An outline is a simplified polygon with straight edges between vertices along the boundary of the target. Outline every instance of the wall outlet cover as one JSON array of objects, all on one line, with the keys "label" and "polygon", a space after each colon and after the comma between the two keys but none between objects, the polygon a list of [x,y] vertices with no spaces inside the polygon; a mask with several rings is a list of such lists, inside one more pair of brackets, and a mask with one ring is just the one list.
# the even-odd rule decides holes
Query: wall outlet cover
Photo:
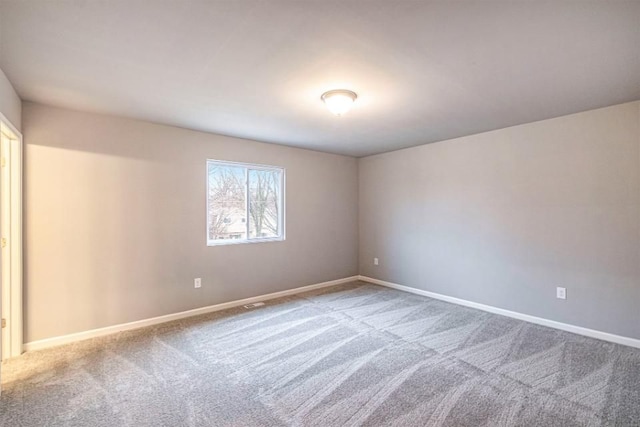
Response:
[{"label": "wall outlet cover", "polygon": [[557,298],[560,299],[566,299],[566,288],[562,287],[557,287]]}]

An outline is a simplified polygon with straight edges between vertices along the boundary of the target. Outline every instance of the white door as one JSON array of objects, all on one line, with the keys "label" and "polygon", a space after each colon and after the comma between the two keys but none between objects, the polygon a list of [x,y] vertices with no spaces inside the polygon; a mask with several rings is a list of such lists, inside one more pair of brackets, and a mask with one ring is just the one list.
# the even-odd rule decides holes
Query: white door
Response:
[{"label": "white door", "polygon": [[7,188],[10,181],[10,165],[7,165],[7,160],[10,156],[11,137],[3,130],[0,134],[0,276],[2,292],[1,306],[2,320],[1,358],[3,361],[9,358],[10,346],[10,336],[7,319],[10,314],[10,288],[8,285],[10,279],[9,270],[6,266],[9,256],[7,252],[8,243],[7,238],[9,234],[10,218],[7,211],[10,201],[10,190]]},{"label": "white door", "polygon": [[0,287],[0,313],[2,320],[2,324],[0,344],[0,357],[3,361],[8,358],[20,355],[22,351],[22,226],[22,142],[20,134],[0,115]]}]

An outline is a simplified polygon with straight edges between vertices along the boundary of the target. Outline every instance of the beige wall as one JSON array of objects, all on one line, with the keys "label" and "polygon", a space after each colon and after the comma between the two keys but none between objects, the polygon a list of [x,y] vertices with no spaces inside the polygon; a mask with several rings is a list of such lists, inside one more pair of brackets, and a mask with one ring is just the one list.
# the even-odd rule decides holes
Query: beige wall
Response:
[{"label": "beige wall", "polygon": [[[359,160],[360,274],[447,295],[585,327],[640,339],[640,138],[640,101],[365,158]],[[567,301],[555,299],[556,286],[567,287]],[[380,257],[380,266],[373,266],[373,257]]]},{"label": "beige wall", "polygon": [[[25,222],[26,244],[25,263],[25,342],[176,312],[349,276],[357,274],[357,161],[353,158],[255,142],[114,117],[74,112],[25,102],[23,121],[25,144]],[[286,241],[207,247],[205,220],[206,158],[282,166],[286,168]],[[202,289],[194,289],[192,280],[202,277]]]},{"label": "beige wall", "polygon": [[[640,339],[640,140],[640,101],[607,108],[360,159],[331,155],[95,114],[80,113],[29,103],[24,104],[26,272],[25,291],[25,341],[31,341],[126,322],[353,275],[360,274],[537,316]],[[287,169],[287,241],[207,248],[205,232],[205,162],[207,158],[279,165]],[[555,286],[568,288],[567,301],[555,299]],[[203,277],[203,288],[193,289],[194,277]],[[373,266],[372,257],[380,257],[380,266]]]},{"label": "beige wall", "polygon": [[22,127],[21,124],[22,104],[20,99],[16,93],[13,87],[2,70],[0,68],[0,111],[11,123],[14,127],[20,131]]}]

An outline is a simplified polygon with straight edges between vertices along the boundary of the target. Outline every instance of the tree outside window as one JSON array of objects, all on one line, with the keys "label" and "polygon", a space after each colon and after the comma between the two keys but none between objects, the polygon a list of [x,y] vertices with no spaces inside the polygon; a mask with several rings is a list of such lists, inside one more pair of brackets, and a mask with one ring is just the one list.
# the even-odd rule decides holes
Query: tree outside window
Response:
[{"label": "tree outside window", "polygon": [[284,180],[284,169],[276,167],[252,165],[209,160],[207,164],[208,180],[207,216],[208,240],[209,245],[218,245],[228,243],[238,243],[254,241],[284,240],[283,194]]}]

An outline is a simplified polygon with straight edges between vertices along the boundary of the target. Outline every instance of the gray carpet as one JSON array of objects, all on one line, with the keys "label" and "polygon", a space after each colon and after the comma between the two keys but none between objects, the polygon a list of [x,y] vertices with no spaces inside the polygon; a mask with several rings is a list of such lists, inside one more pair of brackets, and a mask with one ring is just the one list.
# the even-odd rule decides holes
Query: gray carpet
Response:
[{"label": "gray carpet", "polygon": [[3,369],[4,391],[0,400],[0,425],[11,426],[562,426],[640,425],[640,351],[373,285],[355,283],[268,302],[266,307],[251,310],[235,309],[28,354],[6,363]]}]

